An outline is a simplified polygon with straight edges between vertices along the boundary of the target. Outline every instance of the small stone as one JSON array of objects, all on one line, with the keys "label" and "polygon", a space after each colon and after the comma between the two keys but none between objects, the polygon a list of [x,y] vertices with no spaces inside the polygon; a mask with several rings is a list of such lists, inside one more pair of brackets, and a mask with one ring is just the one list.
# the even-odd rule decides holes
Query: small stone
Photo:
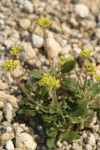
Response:
[{"label": "small stone", "polygon": [[11,104],[10,103],[6,103],[4,106],[3,111],[5,115],[6,120],[10,123],[13,119],[13,118],[15,115],[14,109],[13,108]]},{"label": "small stone", "polygon": [[5,133],[1,135],[0,138],[1,142],[3,143],[14,138],[14,134],[12,133]]},{"label": "small stone", "polygon": [[20,19],[19,24],[21,28],[25,29],[25,30],[29,28],[31,24],[31,21],[29,19],[25,18],[24,19]]},{"label": "small stone", "polygon": [[10,140],[6,142],[6,147],[5,145],[6,149],[7,150],[14,150],[14,145],[12,141]]},{"label": "small stone", "polygon": [[16,137],[16,148],[29,149],[27,150],[31,149],[29,150],[35,150],[37,145],[34,141],[34,138],[30,135],[24,132],[23,133],[17,134]]},{"label": "small stone", "polygon": [[60,148],[62,147],[62,143],[59,141],[57,141],[57,145],[59,149]]},{"label": "small stone", "polygon": [[18,108],[17,101],[18,101],[17,98],[11,95],[5,93],[1,91],[0,92],[0,101],[2,101],[6,103],[7,102],[11,103],[12,106],[16,108]]},{"label": "small stone", "polygon": [[25,0],[23,4],[23,9],[28,13],[33,13],[33,5],[30,1],[26,0]]},{"label": "small stone", "polygon": [[87,144],[92,145],[90,146],[94,146],[96,142],[94,135],[91,133],[89,136],[84,138],[84,142]]},{"label": "small stone", "polygon": [[48,32],[48,35],[46,41],[47,39],[47,44],[49,52],[51,57],[54,58],[58,57],[59,54],[62,49],[59,43],[55,40],[52,32]]},{"label": "small stone", "polygon": [[32,43],[27,42],[23,42],[21,43],[24,49],[20,54],[21,60],[27,62],[30,60],[34,59],[35,56],[36,58],[36,54],[31,44]]},{"label": "small stone", "polygon": [[0,108],[1,110],[4,106],[4,102],[0,101]]},{"label": "small stone", "polygon": [[42,47],[44,42],[43,38],[35,34],[33,34],[32,37],[32,41],[33,47],[40,48]]},{"label": "small stone", "polygon": [[43,132],[43,127],[39,125],[37,126],[37,130],[41,132],[42,130]]},{"label": "small stone", "polygon": [[76,4],[75,6],[75,10],[76,14],[83,18],[85,18],[89,16],[89,10],[87,6],[83,4]]},{"label": "small stone", "polygon": [[8,87],[7,83],[2,82],[2,80],[0,80],[0,90],[4,90],[9,88]]},{"label": "small stone", "polygon": [[86,150],[92,150],[92,146],[88,144],[85,145]]}]

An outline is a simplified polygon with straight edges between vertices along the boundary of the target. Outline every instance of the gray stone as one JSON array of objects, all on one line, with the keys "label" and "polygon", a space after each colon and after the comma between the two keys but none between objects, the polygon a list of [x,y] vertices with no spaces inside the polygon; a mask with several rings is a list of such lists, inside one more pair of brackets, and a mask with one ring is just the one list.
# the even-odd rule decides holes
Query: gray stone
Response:
[{"label": "gray stone", "polygon": [[7,150],[14,150],[14,145],[12,141],[10,140],[6,142],[6,147],[5,145],[6,149]]},{"label": "gray stone", "polygon": [[89,16],[89,10],[87,6],[83,4],[76,4],[75,6],[75,10],[76,14],[83,18],[85,18]]},{"label": "gray stone", "polygon": [[23,6],[24,10],[28,13],[33,13],[33,9],[34,11],[33,6],[33,5],[30,1],[26,0],[25,0],[23,4]]},{"label": "gray stone", "polygon": [[44,42],[43,38],[35,34],[33,34],[32,37],[32,41],[33,47],[40,48],[42,47]]}]

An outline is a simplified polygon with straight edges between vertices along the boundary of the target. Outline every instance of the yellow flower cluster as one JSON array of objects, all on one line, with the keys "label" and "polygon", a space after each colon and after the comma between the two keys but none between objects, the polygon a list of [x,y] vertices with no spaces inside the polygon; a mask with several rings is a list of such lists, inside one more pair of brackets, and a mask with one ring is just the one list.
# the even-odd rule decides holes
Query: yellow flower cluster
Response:
[{"label": "yellow flower cluster", "polygon": [[97,81],[100,81],[100,75],[96,75],[95,78]]},{"label": "yellow flower cluster", "polygon": [[46,73],[43,73],[43,77],[42,78],[39,82],[39,85],[42,86],[46,87],[50,90],[52,90],[54,87],[54,89],[58,89],[60,86],[60,80],[59,80],[54,77],[50,76]]},{"label": "yellow flower cluster", "polygon": [[16,61],[12,60],[8,60],[1,66],[4,68],[8,70],[13,70],[20,64]]},{"label": "yellow flower cluster", "polygon": [[96,74],[96,68],[93,64],[89,63],[85,63],[84,65],[88,73]]},{"label": "yellow flower cluster", "polygon": [[63,56],[60,56],[58,62],[61,67],[65,62],[72,60],[74,60],[74,57],[72,55],[68,54],[67,57]]},{"label": "yellow flower cluster", "polygon": [[41,18],[37,20],[37,25],[41,27],[44,31],[49,27],[52,26],[52,21],[51,21],[47,18]]},{"label": "yellow flower cluster", "polygon": [[19,45],[16,45],[12,46],[12,47],[10,51],[10,54],[16,57],[16,58],[20,57],[18,55],[18,53],[22,50],[24,49]]},{"label": "yellow flower cluster", "polygon": [[86,59],[86,58],[90,58],[91,56],[91,55],[90,51],[86,50],[83,50],[81,53],[82,56]]}]

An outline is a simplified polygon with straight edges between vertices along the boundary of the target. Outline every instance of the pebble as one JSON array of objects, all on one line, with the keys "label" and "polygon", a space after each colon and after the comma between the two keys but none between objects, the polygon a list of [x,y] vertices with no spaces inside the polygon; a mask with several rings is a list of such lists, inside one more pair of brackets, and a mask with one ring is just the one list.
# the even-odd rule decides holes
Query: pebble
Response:
[{"label": "pebble", "polygon": [[41,48],[42,47],[44,42],[43,38],[35,34],[33,34],[32,37],[32,41],[33,47],[37,48]]},{"label": "pebble", "polygon": [[96,141],[94,136],[91,132],[90,135],[84,138],[84,141],[85,143],[90,145],[93,146],[96,144]]},{"label": "pebble", "polygon": [[26,30],[27,29],[30,27],[31,23],[31,21],[29,19],[25,18],[21,19],[20,18],[19,24],[21,28]]},{"label": "pebble", "polygon": [[30,150],[35,150],[37,145],[34,141],[34,138],[30,135],[24,132],[23,133],[17,134],[16,137],[16,147],[19,148]]},{"label": "pebble", "polygon": [[1,142],[3,143],[8,141],[9,140],[13,139],[14,138],[14,134],[12,133],[3,133],[0,137]]},{"label": "pebble", "polygon": [[14,109],[13,108],[11,104],[10,103],[6,103],[4,106],[3,111],[6,119],[10,124],[12,122],[13,118],[15,115]]},{"label": "pebble", "polygon": [[85,145],[86,150],[92,150],[92,146],[88,144]]},{"label": "pebble", "polygon": [[7,102],[11,103],[11,104],[14,108],[18,108],[17,101],[18,101],[17,98],[11,95],[5,93],[1,91],[0,92],[0,101],[4,101],[2,102],[7,103]]},{"label": "pebble", "polygon": [[31,2],[27,0],[25,0],[23,4],[23,8],[25,11],[25,12],[29,13],[33,13],[33,11],[34,11],[32,2]]},{"label": "pebble", "polygon": [[83,18],[85,18],[89,16],[89,10],[87,6],[83,4],[76,4],[75,6],[75,10],[76,14]]},{"label": "pebble", "polygon": [[54,58],[58,57],[59,54],[62,49],[60,45],[55,39],[52,32],[48,32],[47,37],[46,41],[47,39],[47,44],[49,52],[51,57]]},{"label": "pebble", "polygon": [[61,141],[57,141],[57,145],[59,149],[60,147],[61,149],[62,145]]},{"label": "pebble", "polygon": [[14,145],[12,141],[10,140],[9,139],[6,143],[6,147],[5,145],[6,149],[7,150],[14,150]]},{"label": "pebble", "polygon": [[32,43],[26,42],[22,42],[21,45],[22,45],[24,49],[21,53],[20,56],[22,61],[28,62],[29,60],[34,59],[35,56],[36,58],[36,54],[31,44]]}]

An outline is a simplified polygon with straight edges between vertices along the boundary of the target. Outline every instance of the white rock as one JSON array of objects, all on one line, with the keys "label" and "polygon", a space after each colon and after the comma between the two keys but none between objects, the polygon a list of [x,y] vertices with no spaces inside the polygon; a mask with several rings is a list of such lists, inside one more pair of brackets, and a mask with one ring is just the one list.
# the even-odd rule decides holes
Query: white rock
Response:
[{"label": "white rock", "polygon": [[76,4],[75,6],[75,10],[76,14],[83,18],[85,18],[89,16],[89,10],[87,6],[83,4]]},{"label": "white rock", "polygon": [[47,37],[46,41],[47,39],[47,44],[49,52],[52,58],[54,58],[58,57],[59,54],[62,49],[59,43],[55,40],[52,32],[48,32]]},{"label": "white rock", "polygon": [[33,47],[40,48],[42,47],[44,42],[43,38],[35,34],[33,34],[32,37],[32,41]]},{"label": "white rock", "polygon": [[96,142],[94,135],[91,133],[89,136],[84,138],[84,141],[85,143],[90,145],[93,146],[97,143]]},{"label": "white rock", "polygon": [[11,104],[10,103],[6,103],[4,106],[3,111],[5,115],[6,120],[10,123],[13,119],[13,118],[15,115],[14,109],[13,108]]},{"label": "white rock", "polygon": [[88,144],[85,145],[86,150],[92,150],[92,146]]},{"label": "white rock", "polygon": [[31,21],[29,19],[25,18],[21,19],[20,18],[19,23],[20,27],[24,29],[28,29],[30,27],[31,23]]},{"label": "white rock", "polygon": [[33,5],[30,1],[26,0],[25,0],[23,4],[23,6],[24,10],[28,13],[33,13]]},{"label": "white rock", "polygon": [[10,140],[6,142],[6,147],[5,145],[6,149],[7,150],[14,150],[14,145],[12,141]]},{"label": "white rock", "polygon": [[11,103],[12,106],[16,108],[18,108],[17,101],[18,101],[17,98],[11,95],[5,93],[1,91],[0,92],[0,101],[3,101],[4,103],[8,102]]},{"label": "white rock", "polygon": [[34,138],[30,135],[24,132],[23,133],[17,134],[16,137],[16,148],[22,148],[24,150],[24,149],[31,150],[35,150],[37,145],[34,141]]}]

